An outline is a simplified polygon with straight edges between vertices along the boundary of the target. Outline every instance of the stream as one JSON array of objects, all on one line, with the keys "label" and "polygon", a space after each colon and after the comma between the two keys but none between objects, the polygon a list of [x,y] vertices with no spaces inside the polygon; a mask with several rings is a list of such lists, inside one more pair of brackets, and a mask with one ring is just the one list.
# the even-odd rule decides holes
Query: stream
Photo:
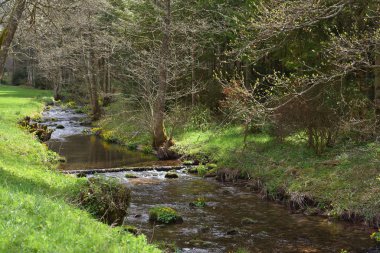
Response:
[{"label": "stream", "polygon": [[[105,176],[116,177],[129,186],[132,191],[132,199],[126,223],[135,226],[153,242],[164,242],[174,243],[183,252],[235,252],[239,249],[244,249],[248,252],[339,252],[344,248],[348,252],[365,252],[375,244],[369,238],[370,230],[362,226],[358,226],[344,222],[330,221],[320,217],[306,216],[302,214],[293,214],[283,205],[263,200],[241,185],[226,184],[218,182],[214,179],[205,179],[184,173],[183,170],[178,170],[179,179],[165,179],[165,172],[152,171],[136,172],[128,172],[135,175],[139,178],[131,179],[125,178],[126,172],[105,173]],[[113,168],[122,166],[159,165],[165,165],[153,156],[130,150],[117,145],[106,143],[97,137],[83,134],[91,128],[85,125],[86,117],[71,110],[53,107],[43,113],[44,124],[55,130],[51,139],[47,144],[50,148],[66,158],[67,162],[60,165],[61,170],[105,168]],[[165,205],[176,209],[183,216],[184,222],[180,224],[170,225],[159,225],[148,222],[148,209],[158,205]],[[205,198],[207,205],[203,208],[195,208],[188,204],[200,197]],[[177,162],[169,162],[171,166]]]}]

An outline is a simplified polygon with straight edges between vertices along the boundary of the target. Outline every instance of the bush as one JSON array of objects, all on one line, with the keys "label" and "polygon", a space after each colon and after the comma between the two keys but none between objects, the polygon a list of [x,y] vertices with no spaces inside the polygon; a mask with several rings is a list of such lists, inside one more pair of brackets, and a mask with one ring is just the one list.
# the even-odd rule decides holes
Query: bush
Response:
[{"label": "bush", "polygon": [[204,198],[202,197],[198,197],[200,198],[196,198],[198,199],[190,203],[190,206],[197,207],[201,208],[206,206],[206,202]]},{"label": "bush", "polygon": [[377,232],[372,233],[370,237],[372,237],[370,238],[376,240],[376,242],[380,242],[380,230]]},{"label": "bush", "polygon": [[100,134],[101,138],[106,141],[110,143],[116,143],[118,142],[118,138],[116,137],[114,132],[113,131],[109,131],[103,130]]},{"label": "bush", "polygon": [[137,150],[138,146],[138,144],[134,143],[129,143],[128,145],[127,143],[127,148],[130,150],[134,151]]},{"label": "bush", "polygon": [[160,206],[161,207],[155,207],[150,209],[149,212],[149,220],[152,221],[167,224],[182,222],[183,220],[181,216],[177,213],[177,211],[172,208],[168,207],[164,207]]},{"label": "bush", "polygon": [[153,152],[153,148],[150,146],[143,146],[142,148],[142,152],[146,154],[152,154]]},{"label": "bush", "polygon": [[115,224],[122,225],[124,218],[127,214],[127,210],[129,206],[131,197],[131,193],[129,188],[118,180],[113,178],[109,178],[97,176],[89,179],[83,188],[80,193],[80,202],[83,207],[92,214],[97,217],[102,221],[109,224]]},{"label": "bush", "polygon": [[208,171],[208,168],[204,165],[200,165],[196,167],[198,175],[203,177]]},{"label": "bush", "polygon": [[98,136],[102,133],[102,128],[101,128],[95,127],[97,128],[92,128],[91,130],[91,134]]}]

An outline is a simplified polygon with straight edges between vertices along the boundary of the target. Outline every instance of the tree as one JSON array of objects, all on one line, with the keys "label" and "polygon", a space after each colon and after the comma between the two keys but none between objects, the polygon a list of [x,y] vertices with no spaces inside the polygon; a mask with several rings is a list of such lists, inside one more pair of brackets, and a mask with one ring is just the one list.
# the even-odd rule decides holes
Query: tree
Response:
[{"label": "tree", "polygon": [[0,39],[0,80],[2,79],[4,71],[5,64],[8,54],[10,47],[19,24],[24,11],[26,7],[26,0],[16,0],[14,3],[12,10],[9,16],[8,21],[5,27],[1,32]]}]

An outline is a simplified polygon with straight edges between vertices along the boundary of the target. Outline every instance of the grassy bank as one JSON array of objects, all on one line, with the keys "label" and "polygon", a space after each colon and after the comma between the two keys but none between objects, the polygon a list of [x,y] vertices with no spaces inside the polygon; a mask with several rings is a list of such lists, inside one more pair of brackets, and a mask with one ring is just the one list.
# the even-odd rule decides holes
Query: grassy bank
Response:
[{"label": "grassy bank", "polygon": [[50,99],[50,92],[7,86],[0,86],[0,229],[1,233],[0,242],[0,252],[152,252],[159,252],[154,247],[147,245],[145,237],[135,237],[117,228],[112,228],[97,221],[86,212],[68,203],[68,199],[76,192],[83,179],[79,179],[63,175],[54,171],[56,155],[48,151],[45,145],[38,142],[35,137],[19,128],[16,123],[21,117],[34,114],[42,110],[44,101]]},{"label": "grassy bank", "polygon": [[365,143],[355,144],[348,141],[328,150],[322,156],[317,156],[306,144],[306,140],[298,135],[280,142],[266,134],[251,134],[248,138],[247,145],[244,149],[242,129],[238,127],[231,127],[223,129],[210,129],[206,131],[198,131],[194,130],[185,132],[177,136],[177,148],[180,152],[195,156],[206,155],[212,160],[218,162],[219,168],[226,168],[239,169],[247,173],[250,178],[261,183],[261,192],[271,198],[280,198],[285,197],[300,204],[307,199],[311,199],[318,204],[318,209],[325,210],[328,215],[335,217],[354,218],[359,217],[371,222],[380,216],[380,143]]},{"label": "grassy bank", "polygon": [[[211,162],[217,162],[219,169],[229,168],[242,170],[254,182],[260,182],[259,190],[268,197],[274,199],[286,198],[296,204],[303,205],[309,204],[307,200],[312,200],[317,207],[313,206],[314,211],[323,210],[328,216],[350,219],[359,218],[371,222],[375,220],[379,221],[380,209],[380,144],[372,142],[355,143],[348,141],[342,142],[319,156],[306,145],[307,141],[301,136],[293,136],[281,142],[267,134],[249,134],[245,148],[243,130],[240,126],[218,127],[206,122],[210,122],[209,117],[197,113],[198,128],[187,125],[177,128],[175,135],[175,149],[180,153],[201,158],[206,156]],[[126,145],[130,145],[134,143],[148,145],[150,144],[150,137],[135,123],[136,115],[122,101],[118,101],[107,108],[105,117],[96,124],[101,127],[120,143]],[[201,124],[203,130],[197,130]]]}]

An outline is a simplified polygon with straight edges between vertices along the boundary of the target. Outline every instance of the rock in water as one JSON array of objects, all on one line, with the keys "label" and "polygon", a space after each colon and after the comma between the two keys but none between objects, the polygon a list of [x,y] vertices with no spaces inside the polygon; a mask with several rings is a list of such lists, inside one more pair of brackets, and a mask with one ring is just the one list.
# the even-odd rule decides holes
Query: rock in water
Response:
[{"label": "rock in water", "polygon": [[175,172],[168,172],[165,174],[165,178],[172,179],[178,178],[179,177],[177,173]]}]

